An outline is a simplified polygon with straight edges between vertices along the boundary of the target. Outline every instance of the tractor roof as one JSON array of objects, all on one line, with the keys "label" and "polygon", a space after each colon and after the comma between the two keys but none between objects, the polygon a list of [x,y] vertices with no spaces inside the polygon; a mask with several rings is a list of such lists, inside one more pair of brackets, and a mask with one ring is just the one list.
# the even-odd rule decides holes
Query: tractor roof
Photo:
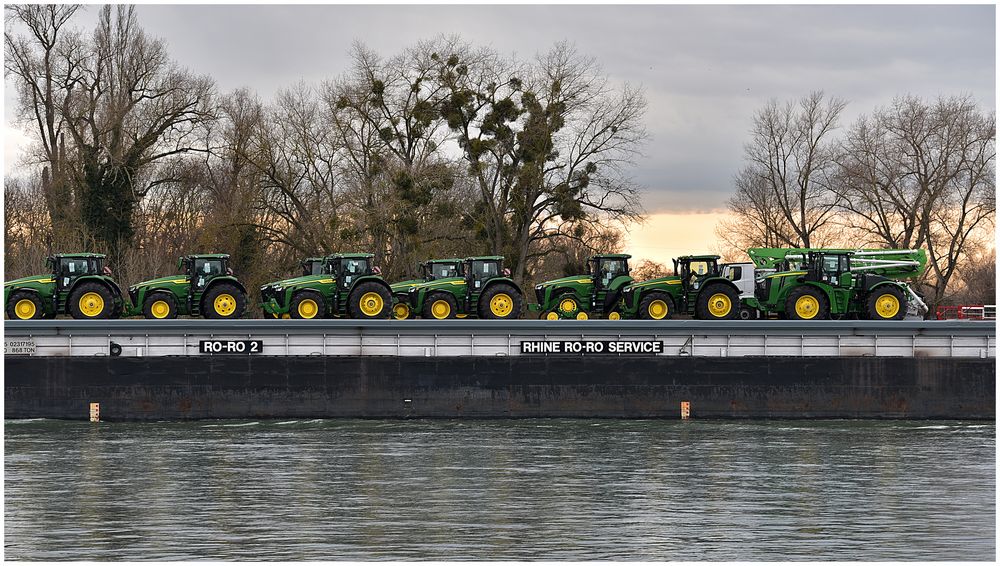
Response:
[{"label": "tractor roof", "polygon": [[375,255],[371,253],[341,253],[337,252],[326,257],[329,259],[345,259],[370,258]]},{"label": "tractor roof", "polygon": [[428,260],[422,263],[428,264],[447,263],[459,263],[463,261],[461,258],[445,258],[443,259],[434,259]]},{"label": "tractor roof", "polygon": [[230,254],[220,253],[210,253],[208,254],[190,254],[185,257],[195,259],[228,259],[230,256]]},{"label": "tractor roof", "polygon": [[619,254],[597,254],[593,255],[590,259],[630,259],[632,256],[628,254]]},{"label": "tractor roof", "polygon": [[78,253],[66,253],[54,254],[54,258],[104,258],[107,256],[105,254],[93,253],[82,252]]},{"label": "tractor roof", "polygon": [[719,260],[721,256],[717,255],[709,254],[705,254],[701,255],[692,255],[680,256],[676,259],[679,261],[684,260]]},{"label": "tractor roof", "polygon": [[322,261],[326,258],[321,256],[319,257],[308,257],[303,260],[303,262]]},{"label": "tractor roof", "polygon": [[471,256],[466,258],[466,261],[473,260],[496,260],[500,261],[504,260],[504,256]]}]

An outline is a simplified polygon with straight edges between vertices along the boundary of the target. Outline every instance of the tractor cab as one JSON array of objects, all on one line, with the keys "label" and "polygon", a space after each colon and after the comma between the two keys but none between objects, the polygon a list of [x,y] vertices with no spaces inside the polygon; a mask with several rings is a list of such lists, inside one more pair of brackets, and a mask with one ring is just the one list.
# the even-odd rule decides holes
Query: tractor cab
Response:
[{"label": "tractor cab", "polygon": [[702,256],[682,256],[674,260],[674,271],[676,275],[680,277],[681,283],[684,291],[691,291],[698,290],[706,279],[720,276],[720,272],[718,264],[720,256],[714,255],[706,255]]},{"label": "tractor cab", "polygon": [[302,275],[304,276],[317,275],[321,275],[328,272],[327,267],[328,264],[324,257],[311,257],[304,260],[300,263],[303,270]]},{"label": "tractor cab", "polygon": [[809,252],[805,268],[807,273],[805,280],[823,282],[832,286],[850,286],[850,253]]},{"label": "tractor cab", "polygon": [[425,262],[421,264],[421,276],[423,280],[427,282],[436,280],[463,276],[463,262],[457,258],[450,260],[433,260]]},{"label": "tractor cab", "polygon": [[476,294],[482,291],[486,283],[491,279],[503,276],[506,277],[507,273],[503,268],[502,264],[503,258],[498,256],[469,258],[465,260],[464,269],[464,275],[466,279],[468,292],[471,294]]},{"label": "tractor cab", "polygon": [[615,255],[595,256],[591,257],[588,261],[588,266],[594,285],[594,291],[606,290],[616,278],[629,275],[628,259],[632,256],[621,254],[613,254]]},{"label": "tractor cab", "polygon": [[228,268],[229,254],[207,254],[203,255],[182,256],[179,260],[179,267],[190,279],[192,292],[204,290],[213,279],[220,276],[231,275],[232,271]]},{"label": "tractor cab", "polygon": [[335,277],[341,290],[350,290],[357,280],[366,276],[378,274],[377,269],[372,267],[373,254],[337,254],[329,257],[329,273]]},{"label": "tractor cab", "polygon": [[46,257],[46,265],[55,276],[57,290],[62,291],[69,289],[79,277],[89,275],[108,275],[104,267],[105,256],[97,254],[62,254]]}]

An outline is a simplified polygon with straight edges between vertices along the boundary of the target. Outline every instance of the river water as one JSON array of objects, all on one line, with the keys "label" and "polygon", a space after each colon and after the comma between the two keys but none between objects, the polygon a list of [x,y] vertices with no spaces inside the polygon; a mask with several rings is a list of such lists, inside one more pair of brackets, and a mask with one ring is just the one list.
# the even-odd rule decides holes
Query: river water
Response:
[{"label": "river water", "polygon": [[391,420],[204,421],[181,423],[88,423],[39,420],[5,422],[5,558],[26,560],[213,559],[421,559],[872,560],[993,560],[995,553],[995,424],[978,422],[824,421],[662,421],[537,419],[533,420]]}]

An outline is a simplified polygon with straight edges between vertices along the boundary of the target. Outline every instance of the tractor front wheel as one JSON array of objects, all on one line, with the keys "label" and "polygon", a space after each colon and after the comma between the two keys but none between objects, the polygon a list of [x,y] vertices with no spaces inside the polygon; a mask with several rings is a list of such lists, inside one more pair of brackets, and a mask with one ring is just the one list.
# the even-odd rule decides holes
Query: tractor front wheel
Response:
[{"label": "tractor front wheel", "polygon": [[301,319],[308,319],[319,318],[323,316],[325,312],[325,304],[322,295],[315,291],[299,291],[293,295],[292,300],[290,314],[292,318]]},{"label": "tractor front wheel", "polygon": [[153,292],[143,302],[143,316],[147,319],[173,319],[177,317],[176,301],[174,297],[171,293],[163,292]]},{"label": "tractor front wheel", "polygon": [[576,298],[570,294],[564,294],[557,299],[557,304],[556,311],[559,313],[561,317],[570,318],[574,318],[580,309],[580,305]]},{"label": "tractor front wheel", "polygon": [[392,297],[389,289],[373,281],[367,281],[356,285],[349,295],[348,313],[351,318],[362,319],[388,319],[391,313]]},{"label": "tractor front wheel", "polygon": [[84,282],[75,288],[69,298],[69,308],[71,316],[75,319],[106,319],[110,317],[114,306],[114,300],[110,290],[105,285],[95,282]]},{"label": "tractor front wheel", "polygon": [[211,319],[233,319],[242,318],[246,308],[246,296],[238,287],[230,283],[219,283],[214,285],[206,292],[202,301],[201,309],[204,317]]},{"label": "tractor front wheel", "polygon": [[495,283],[480,296],[479,303],[479,317],[485,319],[518,319],[521,313],[523,300],[521,294],[511,285],[504,283]]},{"label": "tractor front wheel", "polygon": [[37,295],[33,293],[22,291],[17,291],[11,295],[6,306],[7,318],[12,319],[26,320],[33,319],[42,318],[44,313],[41,301]]},{"label": "tractor front wheel", "polygon": [[722,283],[714,283],[703,288],[698,297],[696,304],[696,318],[711,320],[726,320],[735,318],[738,314],[740,302],[738,292],[734,289]]},{"label": "tractor front wheel", "polygon": [[811,287],[799,287],[791,291],[786,301],[785,312],[787,318],[793,320],[822,320],[829,317],[829,303],[825,295],[818,289]]},{"label": "tractor front wheel", "polygon": [[411,317],[411,310],[408,303],[401,301],[392,306],[392,317],[397,320],[405,320]]},{"label": "tractor front wheel", "polygon": [[457,307],[457,302],[451,293],[437,292],[426,297],[422,315],[426,319],[444,319],[455,318]]},{"label": "tractor front wheel", "polygon": [[898,287],[891,285],[884,285],[873,290],[868,296],[866,302],[866,314],[868,319],[875,320],[901,320],[905,317],[907,310],[907,301],[905,295]]},{"label": "tractor front wheel", "polygon": [[644,320],[661,320],[670,318],[674,308],[673,301],[669,294],[662,292],[650,292],[642,300],[640,304],[639,317]]}]

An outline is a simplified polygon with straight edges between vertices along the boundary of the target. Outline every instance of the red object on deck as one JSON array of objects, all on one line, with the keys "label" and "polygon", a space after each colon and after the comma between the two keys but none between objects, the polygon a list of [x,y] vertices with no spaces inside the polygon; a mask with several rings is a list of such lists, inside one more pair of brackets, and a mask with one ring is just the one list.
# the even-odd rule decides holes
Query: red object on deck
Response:
[{"label": "red object on deck", "polygon": [[936,312],[936,318],[939,320],[952,320],[956,319],[973,320],[996,320],[996,305],[949,305],[945,306],[938,306]]}]

